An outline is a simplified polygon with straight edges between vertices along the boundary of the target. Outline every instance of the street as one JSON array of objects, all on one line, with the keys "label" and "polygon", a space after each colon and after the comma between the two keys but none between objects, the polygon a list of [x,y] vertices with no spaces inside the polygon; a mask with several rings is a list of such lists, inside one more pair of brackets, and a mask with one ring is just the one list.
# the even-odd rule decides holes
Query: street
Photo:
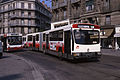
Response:
[{"label": "street", "polygon": [[14,54],[20,56],[26,59],[27,60],[32,62],[36,64],[35,67],[37,70],[42,76],[38,76],[41,78],[39,79],[35,79],[38,80],[120,80],[120,57],[111,56],[107,55],[103,55],[99,61],[83,61],[73,62],[65,60],[64,61],[58,60],[60,59],[56,57],[51,55],[46,55],[41,52],[39,52],[24,50],[26,51],[15,52],[11,54]]}]

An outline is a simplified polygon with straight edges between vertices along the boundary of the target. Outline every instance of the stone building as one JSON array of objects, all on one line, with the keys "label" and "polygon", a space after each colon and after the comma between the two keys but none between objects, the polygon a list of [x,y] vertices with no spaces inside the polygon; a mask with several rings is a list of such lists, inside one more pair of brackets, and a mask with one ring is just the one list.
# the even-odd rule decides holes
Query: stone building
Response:
[{"label": "stone building", "polygon": [[36,32],[45,30],[50,29],[51,20],[52,16],[51,12],[39,1],[41,0],[0,0],[0,34],[11,33],[22,33],[24,35],[28,33]]},{"label": "stone building", "polygon": [[119,4],[120,6],[120,0],[52,0],[52,13],[53,15],[52,22],[60,21],[69,19],[70,21],[70,23],[89,23],[96,24],[101,26],[101,44],[102,48],[109,48],[109,45],[112,45],[114,49],[115,45],[115,40],[114,36],[115,34],[115,30],[116,26],[120,25],[120,9]]}]

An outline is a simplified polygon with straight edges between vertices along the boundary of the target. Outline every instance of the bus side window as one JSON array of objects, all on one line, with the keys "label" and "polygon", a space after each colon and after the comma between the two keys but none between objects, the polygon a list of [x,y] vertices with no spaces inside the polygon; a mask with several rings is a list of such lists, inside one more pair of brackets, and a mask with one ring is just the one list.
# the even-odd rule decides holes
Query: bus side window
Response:
[{"label": "bus side window", "polygon": [[63,41],[63,30],[58,31],[50,32],[50,41]]},{"label": "bus side window", "polygon": [[63,41],[63,30],[59,30],[61,31],[58,31],[58,41]]},{"label": "bus side window", "polygon": [[28,41],[32,41],[32,35],[31,35],[29,36],[28,37]]},{"label": "bus side window", "polygon": [[39,34],[37,34],[36,37],[36,41],[39,41]]},{"label": "bus side window", "polygon": [[25,36],[25,40],[26,42],[26,38]]}]

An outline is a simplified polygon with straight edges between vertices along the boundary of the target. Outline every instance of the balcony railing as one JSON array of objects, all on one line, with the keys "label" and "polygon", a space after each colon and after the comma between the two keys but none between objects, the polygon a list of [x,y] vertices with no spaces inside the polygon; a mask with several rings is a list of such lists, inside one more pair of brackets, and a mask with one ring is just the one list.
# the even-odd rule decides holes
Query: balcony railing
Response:
[{"label": "balcony railing", "polygon": [[24,16],[18,15],[14,15],[10,16],[11,20],[13,18],[40,18],[36,16],[23,15]]},{"label": "balcony railing", "polygon": [[110,7],[104,7],[103,5],[102,11],[103,13],[107,12],[111,12],[111,11]]},{"label": "balcony railing", "polygon": [[78,13],[74,14],[76,13],[72,14],[72,16],[70,17],[75,18],[79,18],[80,17],[80,13]]},{"label": "balcony railing", "polygon": [[105,25],[111,25],[111,21],[107,21],[106,20]]},{"label": "balcony railing", "polygon": [[8,9],[0,10],[0,12],[5,12],[17,9],[24,9],[31,10],[35,10],[35,9],[23,8],[10,8]]},{"label": "balcony railing", "polygon": [[7,25],[12,26],[37,26],[37,24],[28,24],[16,23],[10,23]]},{"label": "balcony railing", "polygon": [[71,3],[75,3],[81,1],[79,0],[71,0]]}]

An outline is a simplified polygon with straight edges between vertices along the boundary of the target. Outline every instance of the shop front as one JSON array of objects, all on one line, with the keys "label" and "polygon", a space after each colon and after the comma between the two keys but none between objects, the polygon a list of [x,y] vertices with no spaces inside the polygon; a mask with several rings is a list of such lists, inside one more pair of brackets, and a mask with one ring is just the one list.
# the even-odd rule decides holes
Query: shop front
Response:
[{"label": "shop front", "polygon": [[113,28],[109,29],[102,29],[101,32],[100,36],[101,40],[101,48],[104,49],[114,49],[115,47],[114,33],[115,32]]},{"label": "shop front", "polygon": [[115,32],[114,36],[115,40],[115,49],[120,49],[120,26],[116,27],[115,28]]}]

